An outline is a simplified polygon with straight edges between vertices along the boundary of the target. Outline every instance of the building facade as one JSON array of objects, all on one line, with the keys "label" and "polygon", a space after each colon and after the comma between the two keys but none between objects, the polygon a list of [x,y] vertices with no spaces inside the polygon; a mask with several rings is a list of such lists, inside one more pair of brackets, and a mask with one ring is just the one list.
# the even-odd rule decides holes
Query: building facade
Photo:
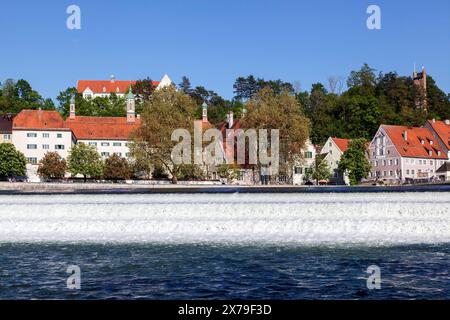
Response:
[{"label": "building facade", "polygon": [[311,167],[313,166],[316,156],[317,152],[315,146],[311,142],[308,138],[303,149],[302,149],[300,157],[296,158],[293,170],[292,183],[295,185],[302,185],[308,182],[307,178],[309,173],[311,173]]},{"label": "building facade", "polygon": [[342,156],[347,149],[350,141],[350,139],[344,139],[333,137],[329,137],[326,142],[321,149],[320,154],[324,156],[323,160],[327,162],[329,168],[330,168],[332,176],[331,181],[337,184],[349,184],[349,178],[347,173],[343,173],[338,170],[339,164]]},{"label": "building facade", "polygon": [[436,171],[448,158],[447,154],[443,151],[430,131],[426,128],[401,126],[381,125],[370,144],[368,150],[369,159],[371,163],[371,171],[369,175],[369,179],[375,181],[382,181],[389,184],[422,181],[432,181],[437,179]]},{"label": "building facade", "polygon": [[0,116],[0,143],[12,143],[12,132],[13,116],[11,115],[2,115],[4,116]]},{"label": "building facade", "polygon": [[[129,91],[129,90],[136,82],[136,80],[116,80],[113,74],[109,80],[77,80],[77,89],[78,93],[82,95],[84,99],[93,99],[97,97],[108,97],[113,93],[120,97],[125,97]],[[164,75],[161,81],[153,81],[153,85],[155,88],[157,90],[172,84],[172,82],[168,75]]]}]

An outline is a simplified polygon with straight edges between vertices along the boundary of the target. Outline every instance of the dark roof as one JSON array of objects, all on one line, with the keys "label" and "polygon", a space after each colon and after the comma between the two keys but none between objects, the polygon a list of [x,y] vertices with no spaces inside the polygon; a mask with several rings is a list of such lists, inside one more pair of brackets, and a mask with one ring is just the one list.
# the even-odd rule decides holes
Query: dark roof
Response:
[{"label": "dark roof", "polygon": [[6,114],[8,115],[1,115],[0,118],[0,133],[10,133],[12,132],[13,118],[14,116],[10,114]]},{"label": "dark roof", "polygon": [[450,162],[448,161],[446,161],[443,165],[436,170],[436,173],[442,173],[449,172],[450,170]]}]

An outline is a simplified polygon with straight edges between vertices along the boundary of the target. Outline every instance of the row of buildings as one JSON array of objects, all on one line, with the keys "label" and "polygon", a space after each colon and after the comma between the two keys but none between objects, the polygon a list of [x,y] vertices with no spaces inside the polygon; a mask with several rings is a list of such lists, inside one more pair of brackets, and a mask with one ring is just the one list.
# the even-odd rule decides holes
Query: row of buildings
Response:
[{"label": "row of buildings", "polygon": [[[112,76],[110,80],[101,81],[89,80],[80,80],[77,84],[78,93],[86,99],[92,99],[96,97],[106,97],[113,93],[126,99],[127,117],[90,117],[77,115],[75,101],[71,100],[69,116],[64,120],[57,111],[32,110],[23,110],[15,116],[8,115],[0,117],[0,143],[5,142],[13,143],[17,149],[24,154],[28,162],[27,168],[29,180],[34,181],[39,179],[36,174],[39,162],[47,152],[57,152],[65,159],[73,145],[80,142],[94,146],[103,158],[115,154],[129,159],[129,142],[131,133],[141,125],[141,119],[135,112],[135,98],[129,89],[136,81],[118,81]],[[368,147],[367,154],[371,167],[368,181],[382,181],[387,184],[410,183],[425,181],[450,180],[450,165],[448,161],[450,154],[450,124],[449,120],[439,121],[433,119],[428,121],[421,127],[381,125]],[[341,157],[348,148],[350,140],[330,137],[323,146],[315,146],[308,140],[303,149],[300,159],[295,163],[290,177],[282,176],[277,177],[277,183],[307,184],[308,173],[316,160],[325,161],[330,169],[332,177],[330,182],[337,184],[349,184],[348,175],[338,170]],[[264,183],[259,174],[242,165],[234,182],[243,184]],[[225,121],[216,127],[224,134],[223,152],[225,159],[227,154],[225,139],[226,129],[240,129],[241,119],[234,119],[233,113],[229,112]],[[204,128],[212,127],[208,120],[208,109],[204,103],[201,123]],[[166,74],[160,82],[152,83],[157,90],[173,83]],[[208,179],[219,179],[216,168],[207,168]]]}]

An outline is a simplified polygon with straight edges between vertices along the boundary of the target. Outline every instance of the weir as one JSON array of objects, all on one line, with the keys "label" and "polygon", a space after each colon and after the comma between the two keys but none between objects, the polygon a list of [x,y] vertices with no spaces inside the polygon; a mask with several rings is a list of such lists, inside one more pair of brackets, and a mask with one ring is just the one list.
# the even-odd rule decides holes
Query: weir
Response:
[{"label": "weir", "polygon": [[411,193],[290,194],[175,194],[101,195],[6,195],[0,196],[0,242],[67,242],[168,243],[179,244],[190,243],[305,245],[338,245],[342,244],[387,245],[450,242],[450,193],[415,192]]}]

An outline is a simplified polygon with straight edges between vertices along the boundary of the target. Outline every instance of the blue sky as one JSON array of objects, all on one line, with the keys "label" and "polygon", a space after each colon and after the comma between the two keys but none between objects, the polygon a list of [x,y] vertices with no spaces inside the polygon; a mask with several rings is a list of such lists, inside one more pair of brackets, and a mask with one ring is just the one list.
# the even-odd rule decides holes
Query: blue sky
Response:
[{"label": "blue sky", "polygon": [[[148,77],[159,80],[166,72],[177,84],[184,74],[190,78],[193,85],[202,85],[228,98],[233,96],[233,83],[236,77],[251,74],[268,79],[281,79],[285,81],[299,81],[303,90],[310,89],[311,84],[317,82],[327,83],[327,78],[332,75],[346,76],[365,62],[377,70],[388,71],[394,70],[403,75],[410,75],[415,61],[420,68],[423,64],[442,89],[450,93],[450,0],[425,1],[421,0],[370,1],[358,0],[333,1],[197,0],[140,0],[83,0],[9,1],[1,0],[0,25],[2,32],[0,51],[0,80],[24,78],[45,97],[55,98],[59,91],[76,84],[77,79],[108,79],[110,74],[115,74],[117,79],[136,79]],[[371,4],[379,5],[382,13],[382,30],[370,30],[366,28],[367,8]],[[66,25],[66,9],[71,3],[81,7],[81,30],[67,30]]]}]

